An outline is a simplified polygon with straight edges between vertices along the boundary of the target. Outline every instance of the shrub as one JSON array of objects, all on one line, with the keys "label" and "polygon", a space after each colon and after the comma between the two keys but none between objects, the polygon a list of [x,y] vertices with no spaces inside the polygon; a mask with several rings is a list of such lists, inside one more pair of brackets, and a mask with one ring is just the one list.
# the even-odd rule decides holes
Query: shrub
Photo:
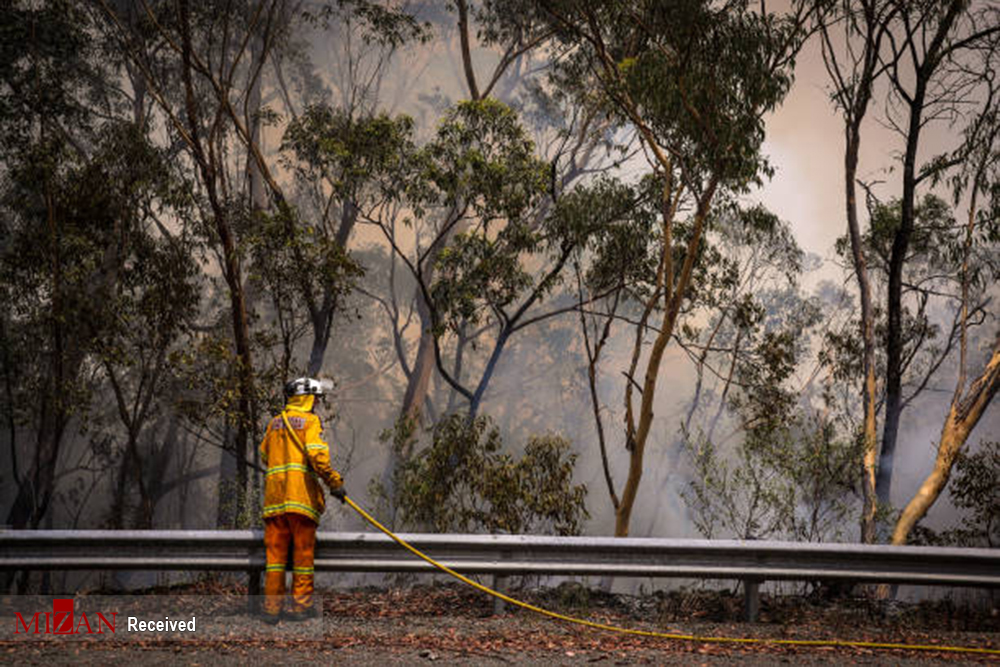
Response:
[{"label": "shrub", "polygon": [[480,416],[470,421],[466,415],[455,414],[444,419],[432,430],[431,443],[397,469],[395,482],[400,516],[404,524],[444,532],[536,533],[579,534],[582,520],[588,517],[585,507],[586,485],[571,483],[577,456],[566,439],[555,435],[531,436],[519,458],[503,451],[502,436],[490,417]]}]

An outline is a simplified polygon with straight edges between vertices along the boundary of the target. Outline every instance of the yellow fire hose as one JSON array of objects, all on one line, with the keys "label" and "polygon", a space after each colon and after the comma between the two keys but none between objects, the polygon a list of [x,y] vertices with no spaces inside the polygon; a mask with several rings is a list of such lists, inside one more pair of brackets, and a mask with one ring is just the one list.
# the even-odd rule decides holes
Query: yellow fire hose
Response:
[{"label": "yellow fire hose", "polygon": [[561,614],[518,600],[477,582],[436,561],[411,545],[384,526],[349,498],[345,496],[344,501],[369,523],[411,553],[442,571],[478,590],[518,607],[566,622],[612,632],[666,639],[706,643],[753,644],[765,644],[791,646],[884,649],[892,649],[916,651],[932,651],[990,655],[1000,655],[1000,649],[954,646],[834,640],[804,640],[725,637],[676,634],[628,628],[586,620]]}]

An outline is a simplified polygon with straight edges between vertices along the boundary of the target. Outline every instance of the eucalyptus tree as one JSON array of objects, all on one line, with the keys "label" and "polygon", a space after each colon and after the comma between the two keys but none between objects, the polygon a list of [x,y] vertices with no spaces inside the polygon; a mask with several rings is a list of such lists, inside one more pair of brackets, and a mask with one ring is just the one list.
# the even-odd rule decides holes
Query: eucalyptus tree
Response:
[{"label": "eucalyptus tree", "polygon": [[[187,244],[161,236],[153,218],[167,210],[182,212],[185,196],[162,151],[150,145],[132,124],[108,123],[88,157],[64,156],[55,175],[38,180],[37,166],[20,165],[11,171],[12,185],[5,207],[11,215],[4,257],[4,282],[17,308],[6,332],[21,338],[32,328],[50,332],[55,375],[41,374],[22,372],[17,393],[34,392],[20,397],[41,410],[40,416],[50,422],[40,433],[56,427],[59,437],[37,449],[24,497],[16,500],[9,519],[14,526],[34,525],[45,513],[54,488],[52,480],[59,466],[59,445],[73,421],[82,427],[101,387],[91,375],[109,380],[127,432],[128,459],[139,467],[138,437],[152,410],[161,402],[167,357],[199,301],[193,279],[195,271]],[[32,216],[44,211],[50,235],[48,243],[38,245]],[[39,210],[27,205],[41,184],[46,206]],[[31,354],[39,360],[38,349],[48,350],[50,333],[45,333]],[[38,281],[49,271],[53,285]],[[135,377],[131,370],[142,365],[141,378]],[[89,366],[101,369],[92,374]]]},{"label": "eucalyptus tree", "polygon": [[828,375],[818,392],[811,376],[804,384],[797,376],[802,360],[811,353],[815,331],[829,316],[815,299],[803,297],[795,286],[778,284],[761,290],[739,305],[744,312],[734,314],[740,353],[732,355],[732,373],[726,375],[727,405],[735,423],[731,435],[711,437],[704,429],[685,430],[686,448],[692,464],[692,474],[682,493],[696,527],[706,538],[729,536],[745,539],[787,539],[801,541],[826,541],[850,538],[844,522],[855,511],[857,442],[852,430],[839,428],[837,415],[831,415],[833,380]]},{"label": "eucalyptus tree", "polygon": [[[554,32],[542,19],[536,3],[525,0],[510,2],[485,1],[478,3],[460,0],[447,5],[448,13],[440,17],[440,23],[453,19],[456,30],[465,99],[474,102],[494,100],[509,102],[510,93],[518,83],[519,73],[530,64],[532,55],[551,46]],[[400,424],[403,431],[412,433],[421,421],[435,369],[441,368],[437,353],[441,347],[435,343],[435,324],[424,290],[418,286],[414,290],[421,331],[414,359],[402,364],[410,369],[400,412]],[[420,281],[427,285],[433,282],[437,254],[447,247],[449,238],[442,238],[440,243],[434,244],[427,260],[421,263]],[[478,46],[498,53],[499,59],[488,68],[478,67],[473,58],[474,43],[478,37]],[[461,331],[458,337],[458,349],[463,351],[475,332]],[[461,229],[461,225],[451,227],[450,235]],[[456,357],[461,360],[463,355],[457,352]],[[456,384],[448,384],[457,391]]]},{"label": "eucalyptus tree", "polygon": [[[954,154],[961,166],[950,180],[956,202],[966,198],[966,220],[960,231],[958,248],[960,293],[957,317],[959,328],[959,365],[955,389],[942,427],[932,468],[902,511],[893,530],[892,544],[905,544],[915,524],[926,515],[948,483],[953,469],[969,438],[1000,388],[1000,330],[986,352],[982,370],[974,378],[969,377],[970,351],[969,328],[970,320],[985,292],[995,288],[999,273],[997,245],[1000,240],[1000,107],[1000,86],[989,76],[980,111],[964,132],[964,141]],[[985,63],[995,63],[1000,51],[1000,41],[981,54]]]},{"label": "eucalyptus tree", "polygon": [[94,113],[88,102],[114,97],[89,32],[93,27],[86,13],[74,3],[53,1],[37,3],[7,3],[0,11],[0,163],[4,179],[0,233],[0,285],[6,305],[0,318],[4,388],[2,409],[9,432],[11,475],[17,489],[5,523],[20,528],[36,528],[49,512],[66,439],[87,417],[91,389],[86,377],[87,364],[108,322],[107,299],[114,293],[134,228],[130,214],[148,198],[150,187],[145,174],[129,174],[127,156],[143,155],[143,149],[126,130]]},{"label": "eucalyptus tree", "polygon": [[[191,340],[191,330],[201,306],[200,290],[201,284],[194,245],[188,235],[161,234],[158,227],[163,225],[148,208],[135,211],[135,224],[139,230],[129,242],[129,260],[122,269],[114,292],[108,300],[109,322],[98,344],[96,358],[110,387],[116,414],[125,432],[124,451],[112,521],[118,527],[128,526],[124,494],[131,480],[140,495],[134,527],[153,528],[156,504],[164,495],[157,490],[190,480],[189,471],[176,470],[173,481],[168,475],[167,465],[154,465],[156,458],[167,458],[177,443],[168,436],[161,439],[148,426],[164,416],[175,418],[172,402],[176,397],[176,368],[181,347]],[[167,164],[163,153],[147,146],[147,153],[140,154],[157,196],[156,204],[177,214],[188,215],[190,210],[185,183]],[[143,441],[149,443],[148,452],[139,448]]]},{"label": "eucalyptus tree", "polygon": [[[998,31],[997,10],[988,3],[946,2],[849,1],[819,4],[823,53],[834,102],[843,117],[845,132],[845,199],[852,260],[861,298],[861,337],[863,345],[863,484],[865,503],[862,515],[862,541],[874,542],[876,502],[888,508],[901,414],[914,397],[904,392],[915,349],[925,338],[913,335],[912,319],[923,315],[928,294],[907,281],[907,262],[927,254],[911,247],[920,241],[921,189],[931,187],[964,160],[957,152],[920,163],[921,138],[925,129],[934,124],[960,124],[972,118],[966,112],[984,92],[993,67],[980,55],[995,48]],[[883,259],[866,249],[858,215],[857,178],[863,123],[872,105],[883,103],[881,122],[897,133],[904,146],[900,153],[902,183],[895,224],[879,233],[888,235]],[[871,267],[874,262],[885,266],[884,402],[876,381],[876,330]],[[878,446],[876,412],[884,403],[884,420],[880,452]],[[956,318],[945,350],[950,350],[959,326]],[[914,379],[918,392],[926,385],[927,377]],[[947,354],[929,366],[935,372]]]},{"label": "eucalyptus tree", "polygon": [[[428,300],[431,285],[437,284],[438,254],[450,251],[450,244],[468,231],[469,220],[442,222],[438,214],[447,217],[441,206],[424,199],[435,185],[420,192],[416,184],[448,179],[448,157],[440,158],[433,178],[426,172],[429,150],[415,150],[415,122],[406,116],[388,114],[389,94],[384,79],[390,53],[429,37],[430,26],[401,21],[385,24],[371,20],[369,3],[347,4],[312,14],[319,24],[341,20],[335,29],[346,38],[337,51],[342,61],[335,66],[332,84],[338,104],[312,104],[294,118],[286,130],[282,146],[284,156],[298,183],[315,192],[308,205],[313,223],[299,243],[265,235],[258,266],[277,277],[269,283],[280,287],[282,274],[270,270],[277,263],[295,266],[292,250],[314,246],[317,238],[333,236],[344,247],[358,222],[378,225],[391,248],[388,288],[368,283],[357,291],[374,299],[385,311],[392,329],[393,346],[406,382],[400,409],[400,432],[413,433],[425,409],[432,381],[444,365],[450,378],[460,377],[475,336],[466,332],[462,323],[451,329],[436,327]],[[504,76],[520,67],[521,59],[551,36],[551,29],[536,30],[533,19],[512,5],[493,3],[473,4],[462,2],[445,12],[412,8],[415,16],[430,17],[443,33],[447,22],[457,17],[458,59],[463,63],[461,81],[472,99],[490,105],[493,95],[507,90]],[[503,50],[499,62],[486,71],[473,66],[471,57],[477,31],[480,45]],[[416,276],[399,259],[408,253],[411,237],[420,253],[429,234],[431,238],[427,257],[413,258]],[[406,306],[397,293],[401,274],[414,291],[409,319],[403,314]],[[538,178],[531,188],[541,193],[549,190],[549,166],[537,161]],[[384,478],[387,487],[401,458],[393,448]],[[404,330],[419,318],[420,337],[412,342]],[[359,34],[346,32],[350,21],[368,21]],[[502,341],[489,367],[491,372],[505,347]],[[319,349],[314,345],[309,366],[315,368]],[[379,31],[388,26],[398,38],[389,39]],[[467,380],[452,382],[456,396]],[[489,379],[485,379],[475,403],[477,408]],[[421,61],[420,52],[407,51],[408,57]],[[328,247],[320,254],[331,258],[333,248]],[[411,205],[427,207],[422,211],[407,210]],[[442,346],[439,339],[447,333],[450,341]],[[502,120],[509,123],[515,115],[507,113]],[[497,148],[504,137],[490,139]],[[436,297],[441,304],[447,299],[439,291]],[[507,135],[518,143],[527,137]],[[400,86],[411,86],[414,80],[407,78]],[[446,148],[456,155],[460,148]],[[517,253],[512,246],[503,252]],[[469,254],[467,261],[480,261]]]},{"label": "eucalyptus tree", "polygon": [[[384,113],[354,118],[343,110],[319,104],[309,107],[285,129],[282,144],[285,164],[295,176],[298,183],[325,189],[322,205],[315,207],[315,216],[289,227],[278,217],[262,228],[254,246],[258,265],[273,294],[282,294],[275,301],[275,312],[289,311],[287,317],[295,317],[295,310],[304,311],[312,327],[313,335],[306,370],[310,375],[321,372],[334,318],[343,299],[363,272],[363,268],[348,252],[348,240],[361,214],[374,215],[373,209],[388,206],[399,199],[407,156],[412,152],[413,122],[406,116],[390,117]],[[310,289],[301,289],[302,279],[293,277],[302,266],[311,266]]]},{"label": "eucalyptus tree", "polygon": [[[797,311],[809,310],[810,302],[799,295],[799,279],[805,268],[805,255],[794,239],[790,226],[761,205],[743,206],[733,203],[720,208],[706,235],[706,247],[702,270],[694,284],[676,339],[696,368],[696,383],[684,422],[686,432],[700,425],[710,440],[717,429],[739,374],[746,375],[747,356],[760,355],[761,334],[780,328],[777,322],[789,319],[780,326],[789,328],[801,327],[799,346],[805,345],[807,328],[801,319],[810,320]],[[707,325],[698,327],[698,322],[707,320]]]},{"label": "eucalyptus tree", "polygon": [[922,130],[935,121],[952,121],[991,83],[996,64],[995,58],[979,58],[981,51],[995,51],[1000,37],[1000,9],[991,3],[976,3],[955,0],[943,4],[936,2],[898,2],[898,37],[887,42],[887,76],[891,85],[886,117],[903,141],[900,223],[894,232],[889,261],[886,310],[888,319],[886,346],[885,420],[876,489],[881,502],[888,502],[891,485],[892,466],[903,403],[904,330],[903,275],[915,230],[919,187],[953,165],[947,161],[933,160],[921,166],[918,162]]},{"label": "eucalyptus tree", "polygon": [[[541,19],[538,4],[530,1],[504,2],[463,2],[449,4],[446,10],[419,10],[419,15],[428,17],[451,59],[462,97],[474,102],[503,101],[522,112],[520,121],[536,138],[534,152],[539,159],[547,161],[549,188],[561,191],[569,188],[591,165],[602,126],[589,111],[581,110],[577,104],[561,105],[552,89],[541,90],[542,73],[548,70],[556,55],[551,51],[554,29]],[[431,408],[431,386],[444,387],[447,394],[445,411],[454,410],[458,402],[470,401],[458,387],[464,384],[468,393],[475,394],[477,381],[448,382],[440,372],[439,354],[444,350],[446,372],[453,378],[461,377],[464,365],[477,363],[476,350],[483,348],[480,339],[488,330],[457,322],[444,346],[436,339],[434,317],[421,286],[436,283],[437,254],[448,250],[453,238],[466,231],[464,222],[448,227],[441,241],[432,243],[430,253],[421,264],[409,309],[415,311],[420,337],[412,343],[395,331],[400,363],[407,380],[398,421],[401,433],[413,434]],[[379,299],[393,322],[405,321],[408,327],[415,319],[404,316],[394,289],[389,294]],[[438,221],[426,216],[415,219],[413,234],[436,239]],[[549,204],[545,200],[534,210],[534,225],[539,225]],[[440,111],[448,101],[447,93],[439,93],[432,110]],[[398,241],[409,235],[400,221],[396,221]],[[472,58],[476,50],[496,55],[495,59]],[[426,61],[416,54],[414,68]],[[499,356],[506,347],[493,348]],[[390,461],[388,468],[393,469],[398,462]],[[389,275],[397,277],[395,266]],[[486,366],[496,367],[495,359]],[[393,253],[394,263],[400,255]]]},{"label": "eucalyptus tree", "polygon": [[[541,3],[548,20],[564,43],[573,46],[564,66],[575,77],[590,77],[608,114],[638,133],[658,182],[658,218],[654,240],[656,269],[651,291],[642,297],[625,390],[625,447],[629,454],[629,470],[616,511],[615,535],[627,535],[644,467],[645,449],[653,423],[653,407],[662,360],[689,292],[704,239],[705,228],[718,193],[746,191],[771,171],[760,151],[764,133],[763,116],[779,104],[790,87],[794,57],[802,41],[803,10],[787,16],[754,12],[746,2],[704,3],[546,2]],[[643,354],[647,333],[655,331],[648,356]],[[642,383],[635,381],[643,360]],[[651,318],[656,314],[660,322],[654,328]]]},{"label": "eucalyptus tree", "polygon": [[[263,128],[283,120],[264,101],[285,87],[279,75],[275,86],[265,77],[266,66],[289,41],[291,31],[303,21],[335,22],[345,13],[353,17],[366,39],[395,43],[420,32],[411,16],[368,2],[347,2],[320,8],[315,15],[304,13],[301,5],[280,0],[264,0],[233,3],[145,3],[138,23],[105,0],[93,0],[129,65],[141,75],[146,91],[155,101],[169,137],[177,141],[197,178],[197,192],[203,225],[198,228],[220,270],[228,300],[233,354],[228,366],[233,385],[211,395],[235,434],[223,444],[235,457],[237,487],[245,489],[256,460],[248,459],[248,446],[257,427],[258,405],[269,393],[257,384],[255,375],[273,371],[254,357],[267,358],[266,327],[257,324],[250,291],[261,283],[271,288],[279,325],[284,343],[280,370],[289,371],[293,337],[284,325],[304,310],[313,337],[308,370],[318,374],[340,302],[360,274],[360,267],[344,252],[342,240],[349,234],[353,219],[334,225],[329,206],[314,220],[294,204],[277,178],[278,165],[262,144]],[[151,64],[141,47],[149,34],[162,45],[161,63]],[[307,150],[301,124],[292,121],[293,149]],[[350,219],[350,203],[337,210]]]},{"label": "eucalyptus tree", "polygon": [[[776,395],[798,397],[801,392],[782,386],[791,384],[790,371],[804,355],[818,314],[814,301],[799,294],[798,280],[806,258],[792,236],[790,226],[759,205],[747,207],[731,202],[720,204],[706,224],[705,238],[685,305],[680,314],[673,339],[695,371],[694,386],[684,408],[676,437],[670,439],[661,464],[667,471],[660,494],[669,494],[679,476],[673,474],[688,454],[698,475],[720,462],[722,450],[731,448],[733,439],[750,440],[752,433],[761,433],[764,427],[757,423],[761,410],[752,415],[740,408],[748,395],[758,403],[766,403],[774,414],[792,415],[788,400],[777,401]],[[580,318],[588,364],[589,390],[605,481],[613,508],[620,505],[604,427],[609,408],[599,400],[598,372],[614,327],[636,326],[631,307],[654,289],[658,189],[652,178],[630,217],[600,229],[581,256],[578,271]],[[611,297],[585,307],[584,298],[602,288],[613,289]],[[747,429],[717,434],[732,414]],[[714,503],[700,503],[697,511],[707,516],[715,511]],[[754,458],[758,449],[737,444],[735,449]]]},{"label": "eucalyptus tree", "polygon": [[[259,3],[247,14],[243,4],[203,3],[193,7],[187,0],[170,6],[162,3],[144,4],[141,23],[131,22],[105,0],[94,0],[107,29],[133,68],[140,72],[147,92],[156,102],[172,141],[176,138],[197,177],[197,198],[203,225],[199,230],[216,256],[225,287],[232,335],[232,376],[236,391],[227,393],[236,405],[230,416],[235,436],[223,445],[232,452],[236,465],[236,483],[242,494],[250,478],[249,448],[256,425],[256,399],[251,318],[247,300],[243,251],[239,229],[247,206],[243,206],[238,169],[226,157],[241,140],[245,146],[250,140],[250,130],[237,110],[243,106],[238,100],[250,94],[261,67],[247,68],[248,45],[257,34],[271,47],[274,37],[267,32],[277,9],[276,3]],[[141,36],[152,35],[164,46],[163,62],[149,63]]]},{"label": "eucalyptus tree", "polygon": [[[460,103],[446,115],[433,141],[423,147],[414,161],[416,171],[406,191],[414,218],[433,230],[429,238],[419,239],[414,251],[408,252],[385,220],[371,218],[406,266],[420,289],[431,318],[435,361],[439,374],[465,400],[470,420],[474,419],[502,355],[511,338],[526,327],[570,310],[570,306],[540,309],[540,305],[561,280],[569,260],[593,229],[604,223],[589,208],[604,190],[581,187],[553,198],[550,165],[536,157],[534,145],[512,110],[495,100]],[[466,369],[466,378],[454,372],[462,369],[461,361],[448,363],[446,341],[448,336],[460,337],[466,328],[482,329],[478,335],[490,341],[488,357],[477,374]],[[427,263],[433,263],[433,278],[428,280]],[[459,345],[454,354],[463,354]]]},{"label": "eucalyptus tree", "polygon": [[[304,370],[311,375],[320,375],[336,316],[341,312],[345,296],[352,291],[364,268],[350,257],[349,246],[361,210],[384,205],[404,172],[400,163],[410,149],[413,121],[404,115],[389,117],[380,93],[386,71],[401,49],[428,41],[430,29],[407,10],[372,2],[356,0],[305,9],[300,27],[312,26],[336,36],[332,99],[321,98],[316,91],[301,91],[305,107],[297,109],[284,81],[280,65],[274,67],[289,120],[283,131],[280,148],[281,162],[294,176],[287,203],[283,192],[275,195],[281,202],[275,217],[261,228],[254,244],[264,277],[273,293],[282,292],[282,298],[271,298],[279,318],[294,319],[298,312],[304,312],[313,337]],[[299,267],[313,265],[316,269],[308,280]]]},{"label": "eucalyptus tree", "polygon": [[[862,543],[873,543],[876,537],[876,461],[878,453],[876,368],[875,313],[867,258],[864,249],[858,209],[857,176],[863,123],[873,99],[876,84],[885,73],[887,66],[882,59],[882,42],[890,40],[893,21],[898,11],[897,3],[875,0],[846,1],[841,3],[826,3],[818,19],[822,41],[822,55],[831,83],[831,97],[843,117],[845,137],[844,172],[845,207],[852,262],[858,286],[860,302],[860,330],[862,345],[862,396],[863,424],[861,432],[863,505],[860,527]],[[844,33],[839,39],[833,35],[839,26]]]},{"label": "eucalyptus tree", "polygon": [[471,420],[458,413],[443,417],[434,427],[432,443],[418,456],[403,463],[398,473],[401,521],[418,529],[433,529],[442,532],[471,532],[483,530],[490,533],[524,534],[541,532],[562,535],[579,535],[582,523],[588,516],[585,508],[586,486],[572,483],[577,454],[571,452],[570,443],[562,437],[550,435],[530,437],[519,457],[507,452],[498,428],[489,417],[481,416]]}]

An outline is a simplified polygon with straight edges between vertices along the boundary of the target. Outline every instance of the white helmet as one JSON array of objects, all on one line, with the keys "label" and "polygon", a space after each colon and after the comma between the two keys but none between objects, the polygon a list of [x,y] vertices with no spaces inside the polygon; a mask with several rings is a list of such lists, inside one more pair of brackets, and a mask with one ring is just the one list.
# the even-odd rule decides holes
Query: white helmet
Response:
[{"label": "white helmet", "polygon": [[300,377],[285,384],[284,392],[286,397],[308,395],[323,396],[326,390],[332,389],[332,381],[328,380],[318,380],[307,377]]}]

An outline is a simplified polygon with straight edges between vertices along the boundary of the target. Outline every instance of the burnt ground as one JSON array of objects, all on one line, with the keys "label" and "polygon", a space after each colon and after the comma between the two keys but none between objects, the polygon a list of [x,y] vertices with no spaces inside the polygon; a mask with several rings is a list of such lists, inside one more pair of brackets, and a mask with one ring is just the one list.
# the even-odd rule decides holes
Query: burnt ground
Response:
[{"label": "burnt ground", "polygon": [[[950,663],[1000,663],[1000,655],[851,647],[718,643],[703,639],[673,640],[613,633],[553,620],[525,610],[508,608],[502,615],[493,615],[493,599],[459,584],[322,592],[323,617],[316,632],[295,636],[297,626],[285,620],[267,636],[242,635],[232,639],[102,642],[0,642],[0,660],[17,664],[152,665],[311,665],[324,664],[389,666],[438,663],[467,665],[638,664],[730,665],[815,664],[880,664],[935,665]],[[876,642],[1000,649],[1000,612],[994,604],[944,600],[911,604],[878,601],[862,594],[844,595],[776,596],[762,595],[759,622],[743,623],[743,596],[734,592],[697,590],[634,596],[609,594],[566,583],[558,588],[515,592],[515,596],[546,609],[607,624],[666,633],[712,637]],[[205,583],[182,592],[226,597],[239,606],[243,591],[237,587]],[[174,589],[147,591],[154,594],[177,594]]]}]

